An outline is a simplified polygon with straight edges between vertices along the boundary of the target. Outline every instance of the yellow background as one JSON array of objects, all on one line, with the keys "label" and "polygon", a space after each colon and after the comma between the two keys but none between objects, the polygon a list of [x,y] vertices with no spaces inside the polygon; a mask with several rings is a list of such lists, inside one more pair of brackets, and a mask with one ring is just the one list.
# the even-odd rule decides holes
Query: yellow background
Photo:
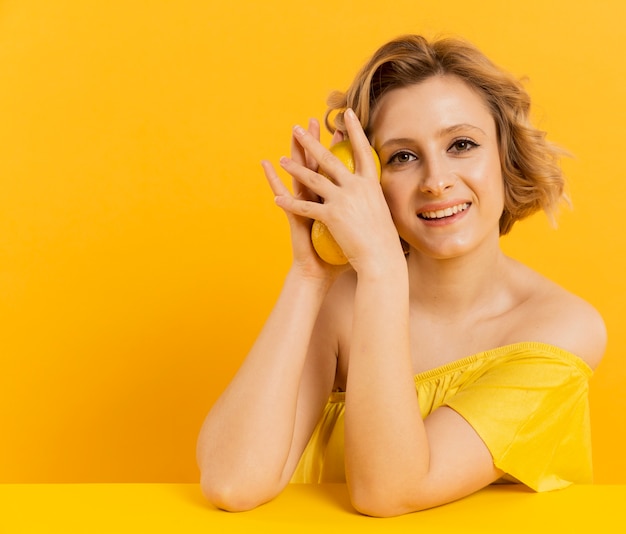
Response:
[{"label": "yellow background", "polygon": [[519,76],[528,76],[537,123],[576,156],[565,163],[575,210],[563,212],[557,232],[551,229],[541,214],[518,226],[502,241],[505,250],[593,303],[605,317],[611,338],[605,359],[592,381],[593,438],[597,482],[626,483],[626,362],[625,357],[626,240],[624,236],[626,88],[626,6],[621,0],[500,2],[397,0],[391,2],[342,0],[292,1],[4,0],[0,4],[0,482],[196,482],[195,439],[203,417],[242,360],[271,307],[289,263],[288,229],[264,181],[259,163],[264,157],[275,161],[288,150],[291,125],[323,114],[328,91],[345,87],[365,59],[383,42],[402,33],[457,34],[472,40],[494,60]]}]

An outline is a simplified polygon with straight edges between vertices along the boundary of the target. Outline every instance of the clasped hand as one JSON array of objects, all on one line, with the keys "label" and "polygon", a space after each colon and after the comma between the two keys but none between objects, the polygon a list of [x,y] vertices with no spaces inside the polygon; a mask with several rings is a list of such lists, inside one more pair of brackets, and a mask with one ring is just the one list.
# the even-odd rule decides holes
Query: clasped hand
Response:
[{"label": "clasped hand", "polygon": [[[312,262],[321,263],[310,243],[310,227],[314,219],[320,220],[328,227],[354,269],[358,272],[378,264],[396,254],[402,254],[400,242],[378,179],[378,173],[369,142],[353,110],[347,110],[344,117],[347,130],[353,148],[355,163],[355,174],[351,173],[342,162],[319,142],[319,122],[311,121],[308,131],[298,126],[293,129],[291,158],[283,157],[280,161],[281,167],[292,176],[293,194],[286,188],[269,162],[262,162],[266,176],[275,196],[275,203],[284,210],[290,222],[295,262],[308,265]],[[333,136],[333,144],[341,140],[341,133]],[[323,269],[330,267],[317,265]]]}]

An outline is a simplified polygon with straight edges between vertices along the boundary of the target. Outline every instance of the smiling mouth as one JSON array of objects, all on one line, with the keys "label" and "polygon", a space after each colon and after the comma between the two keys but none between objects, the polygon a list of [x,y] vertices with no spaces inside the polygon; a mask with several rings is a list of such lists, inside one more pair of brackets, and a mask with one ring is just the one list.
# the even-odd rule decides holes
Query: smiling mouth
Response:
[{"label": "smiling mouth", "polygon": [[418,214],[418,217],[426,220],[434,220],[443,219],[455,215],[468,209],[471,203],[463,203],[453,206],[444,209],[432,211],[426,211],[422,213]]}]

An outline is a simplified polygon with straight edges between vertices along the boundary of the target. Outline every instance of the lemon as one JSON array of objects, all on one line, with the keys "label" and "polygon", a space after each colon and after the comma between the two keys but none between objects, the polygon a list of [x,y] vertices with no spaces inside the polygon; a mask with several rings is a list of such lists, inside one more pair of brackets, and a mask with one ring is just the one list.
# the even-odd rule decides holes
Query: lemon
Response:
[{"label": "lemon", "polygon": [[319,220],[314,220],[311,232],[311,237],[314,248],[321,259],[332,265],[343,265],[348,261],[342,250],[330,232],[327,226]]},{"label": "lemon", "polygon": [[[311,237],[314,248],[321,259],[330,264],[335,265],[342,265],[348,262],[348,260],[335,240],[326,225],[320,221],[314,220],[311,232]],[[348,169],[351,173],[355,173],[355,165],[352,147],[348,140],[344,140],[331,147],[330,150]],[[376,166],[379,180],[380,180],[381,171],[380,160],[372,147],[372,151]]]}]

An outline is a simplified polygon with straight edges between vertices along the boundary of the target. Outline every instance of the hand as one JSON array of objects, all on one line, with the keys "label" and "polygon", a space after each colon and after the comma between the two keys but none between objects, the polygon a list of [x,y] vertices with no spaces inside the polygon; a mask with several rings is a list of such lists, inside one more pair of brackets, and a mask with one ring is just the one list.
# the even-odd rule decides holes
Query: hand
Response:
[{"label": "hand", "polygon": [[[293,267],[307,278],[332,279],[347,268],[344,266],[331,266],[321,260],[313,248],[310,235],[313,219],[303,214],[298,215],[284,208],[290,226],[294,263]],[[262,165],[269,184],[277,200],[277,204],[282,205],[280,200],[287,197],[313,203],[321,203],[321,198],[296,179],[292,179],[293,189],[293,196],[279,177],[271,163],[263,160]],[[295,133],[292,133],[291,146],[291,160],[296,164],[313,172],[317,172],[318,166],[317,162],[296,139]],[[319,143],[320,135],[320,126],[318,120],[310,119],[308,130],[309,135]],[[332,145],[344,139],[342,133],[337,131],[333,137]]]},{"label": "hand", "polygon": [[[277,195],[276,203],[287,212],[297,216],[320,220],[327,226],[344,252],[353,268],[358,272],[374,268],[379,273],[388,261],[404,260],[399,238],[379,183],[376,165],[372,156],[370,144],[353,110],[347,110],[344,116],[347,129],[352,144],[355,161],[355,174],[351,173],[338,158],[320,144],[319,138],[299,127],[294,128],[294,138],[308,160],[305,165],[295,159],[281,158],[281,165],[311,196]],[[316,173],[318,166],[325,174]]]}]

